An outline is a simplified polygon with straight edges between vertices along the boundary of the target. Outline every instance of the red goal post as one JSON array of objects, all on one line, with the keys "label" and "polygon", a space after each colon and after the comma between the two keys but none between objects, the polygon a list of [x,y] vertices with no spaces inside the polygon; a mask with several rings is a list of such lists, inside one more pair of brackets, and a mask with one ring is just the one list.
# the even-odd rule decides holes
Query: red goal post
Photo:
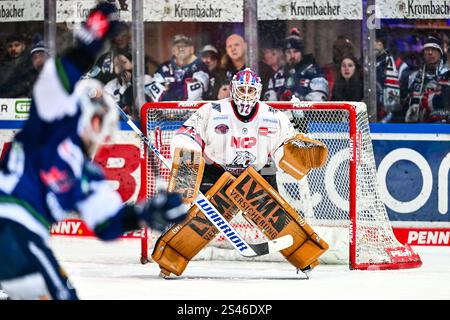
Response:
[{"label": "red goal post", "polygon": [[[329,152],[327,163],[321,168],[311,170],[305,178],[300,181],[296,181],[284,172],[277,171],[277,184],[280,193],[330,245],[330,250],[323,256],[323,263],[348,263],[351,269],[367,270],[372,269],[397,269],[419,267],[422,263],[419,256],[410,247],[399,242],[393,232],[384,203],[381,198],[378,188],[375,163],[366,108],[365,103],[341,102],[317,102],[312,103],[268,102],[270,106],[288,113],[298,130],[315,139],[320,140],[327,145]],[[141,130],[165,157],[170,158],[170,142],[175,132],[184,121],[199,108],[207,102],[148,102],[141,107]],[[140,199],[151,197],[157,192],[156,185],[157,181],[167,181],[169,171],[160,162],[145,145],[141,143],[141,188]],[[231,221],[234,226],[249,243],[253,243],[264,238],[262,233],[240,216]],[[159,235],[151,230],[144,230],[142,239],[141,262],[147,261],[149,255],[148,251]],[[210,246],[210,250],[227,247],[226,241],[218,235]]]}]

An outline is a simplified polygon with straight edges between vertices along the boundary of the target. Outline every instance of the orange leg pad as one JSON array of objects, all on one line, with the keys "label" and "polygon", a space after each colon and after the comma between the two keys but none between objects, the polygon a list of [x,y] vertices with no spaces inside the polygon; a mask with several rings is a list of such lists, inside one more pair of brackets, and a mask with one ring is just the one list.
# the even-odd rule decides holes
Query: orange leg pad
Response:
[{"label": "orange leg pad", "polygon": [[328,248],[328,244],[317,235],[314,231],[303,219],[279,194],[258,172],[249,166],[228,188],[226,193],[230,198],[245,214],[246,218],[250,220],[271,240],[290,233],[294,239],[293,245],[281,251],[288,261],[296,267],[303,270],[308,267],[312,268],[318,264],[318,259]]},{"label": "orange leg pad", "polygon": [[[189,211],[187,219],[181,224],[174,225],[159,238],[154,248],[152,255],[153,260],[158,263],[164,274],[168,275],[172,273],[178,276],[182,274],[187,266],[188,262],[219,233],[217,229],[195,205]],[[225,191],[235,178],[231,174],[226,172],[220,178],[205,195],[223,216],[228,222],[239,212],[239,208],[226,196]]]}]

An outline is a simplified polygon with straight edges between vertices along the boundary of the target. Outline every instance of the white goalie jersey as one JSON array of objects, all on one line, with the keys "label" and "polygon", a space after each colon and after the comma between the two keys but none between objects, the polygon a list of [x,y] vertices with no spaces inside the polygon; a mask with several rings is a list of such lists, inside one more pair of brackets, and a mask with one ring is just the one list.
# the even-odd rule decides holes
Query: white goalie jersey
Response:
[{"label": "white goalie jersey", "polygon": [[199,109],[182,125],[173,138],[171,148],[172,152],[178,147],[202,151],[207,164],[218,165],[235,176],[240,175],[242,171],[249,166],[260,171],[268,162],[270,156],[275,159],[276,164],[282,156],[283,148],[279,148],[286,139],[293,137],[297,133],[290,121],[282,111],[277,110],[262,102],[258,102],[251,117],[244,120],[234,112],[229,98],[205,104]]}]

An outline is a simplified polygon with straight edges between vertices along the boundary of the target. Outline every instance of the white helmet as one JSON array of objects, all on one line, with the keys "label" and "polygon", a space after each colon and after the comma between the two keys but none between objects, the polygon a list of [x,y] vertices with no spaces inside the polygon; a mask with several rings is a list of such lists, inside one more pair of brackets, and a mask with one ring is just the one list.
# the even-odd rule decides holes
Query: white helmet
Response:
[{"label": "white helmet", "polygon": [[245,68],[245,69],[236,73],[233,77],[231,83],[231,97],[235,104],[237,113],[242,116],[248,116],[252,111],[260,98],[262,87],[261,80],[259,76],[249,68]]},{"label": "white helmet", "polygon": [[112,137],[119,127],[118,124],[119,116],[116,104],[113,97],[103,90],[103,85],[100,81],[93,79],[85,79],[78,82],[75,89],[75,93],[78,99],[81,110],[81,114],[78,126],[78,133],[84,140],[88,139],[88,142],[95,145],[95,147],[105,142]]}]

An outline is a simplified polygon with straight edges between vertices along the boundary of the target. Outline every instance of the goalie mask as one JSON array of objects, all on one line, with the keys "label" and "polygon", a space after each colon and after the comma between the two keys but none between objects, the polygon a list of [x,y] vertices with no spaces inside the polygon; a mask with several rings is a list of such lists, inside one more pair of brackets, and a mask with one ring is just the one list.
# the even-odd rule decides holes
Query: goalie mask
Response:
[{"label": "goalie mask", "polygon": [[252,111],[260,98],[262,87],[261,80],[259,76],[249,68],[244,69],[235,74],[231,82],[231,97],[234,102],[236,111],[240,116],[248,116]]},{"label": "goalie mask", "polygon": [[99,145],[108,141],[118,129],[118,125],[119,115],[113,98],[107,93],[103,91],[103,84],[97,80],[93,79],[87,79],[79,82],[75,90],[76,94],[78,98],[81,111],[81,114],[78,125],[78,133],[87,146],[89,152],[94,151],[91,149],[99,146]]}]

